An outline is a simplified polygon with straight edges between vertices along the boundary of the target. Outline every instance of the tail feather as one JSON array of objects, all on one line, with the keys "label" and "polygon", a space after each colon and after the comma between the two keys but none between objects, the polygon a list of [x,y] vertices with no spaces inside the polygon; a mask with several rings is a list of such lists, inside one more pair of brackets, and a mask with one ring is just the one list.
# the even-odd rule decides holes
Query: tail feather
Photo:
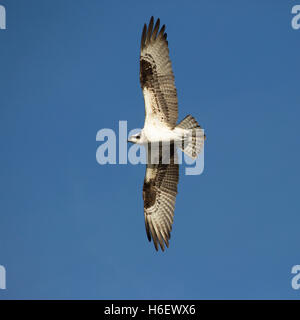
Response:
[{"label": "tail feather", "polygon": [[202,151],[204,145],[204,141],[206,137],[204,133],[204,130],[200,127],[195,118],[190,115],[188,115],[175,127],[181,129],[181,136],[182,134],[181,144],[178,145],[179,148],[190,157],[194,159],[197,158],[198,154]]},{"label": "tail feather", "polygon": [[179,128],[186,129],[200,128],[200,127],[195,118],[190,115],[188,115],[175,127]]}]

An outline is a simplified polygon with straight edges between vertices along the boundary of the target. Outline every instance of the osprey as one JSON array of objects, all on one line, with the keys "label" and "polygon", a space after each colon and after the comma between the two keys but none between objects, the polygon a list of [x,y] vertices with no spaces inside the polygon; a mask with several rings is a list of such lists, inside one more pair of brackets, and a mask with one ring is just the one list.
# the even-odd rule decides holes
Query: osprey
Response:
[{"label": "osprey", "polygon": [[153,240],[155,248],[158,252],[158,242],[163,252],[165,248],[164,244],[169,247],[170,232],[172,228],[179,175],[179,167],[176,147],[178,147],[194,160],[202,149],[205,138],[204,132],[193,117],[189,114],[177,125],[178,113],[178,106],[177,95],[169,53],[167,37],[164,24],[160,30],[160,22],[158,18],[154,27],[154,18],[151,17],[148,27],[144,25],[141,39],[140,60],[140,82],[143,93],[145,105],[145,120],[144,127],[141,132],[130,137],[127,141],[144,145],[147,151],[147,165],[143,188],[144,212],[146,232],[149,241]]}]

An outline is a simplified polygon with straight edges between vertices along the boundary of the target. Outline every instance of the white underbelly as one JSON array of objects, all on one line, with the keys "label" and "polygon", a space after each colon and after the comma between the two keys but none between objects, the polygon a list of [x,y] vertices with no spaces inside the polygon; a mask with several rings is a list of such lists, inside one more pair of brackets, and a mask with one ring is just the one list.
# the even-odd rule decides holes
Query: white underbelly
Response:
[{"label": "white underbelly", "polygon": [[175,140],[179,139],[178,133],[176,129],[174,130],[162,125],[158,122],[147,122],[146,120],[144,129],[144,133],[148,141],[152,142],[163,141],[168,141]]}]

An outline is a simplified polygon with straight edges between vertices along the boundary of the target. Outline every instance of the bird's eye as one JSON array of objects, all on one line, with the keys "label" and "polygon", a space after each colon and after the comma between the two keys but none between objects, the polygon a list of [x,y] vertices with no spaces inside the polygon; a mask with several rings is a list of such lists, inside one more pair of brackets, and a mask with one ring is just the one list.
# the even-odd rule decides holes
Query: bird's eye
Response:
[{"label": "bird's eye", "polygon": [[139,139],[140,139],[140,135],[137,135],[136,138]]}]

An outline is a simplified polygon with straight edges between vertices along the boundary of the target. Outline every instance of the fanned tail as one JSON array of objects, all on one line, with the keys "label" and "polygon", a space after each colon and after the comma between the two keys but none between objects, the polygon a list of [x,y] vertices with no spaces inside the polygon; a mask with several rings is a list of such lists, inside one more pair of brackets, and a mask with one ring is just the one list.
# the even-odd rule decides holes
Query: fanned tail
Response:
[{"label": "fanned tail", "polygon": [[188,114],[176,127],[177,129],[181,130],[181,134],[182,138],[181,142],[177,146],[186,154],[193,159],[197,158],[198,154],[202,151],[204,145],[204,141],[206,137],[204,133],[204,130],[200,127],[195,118]]}]

